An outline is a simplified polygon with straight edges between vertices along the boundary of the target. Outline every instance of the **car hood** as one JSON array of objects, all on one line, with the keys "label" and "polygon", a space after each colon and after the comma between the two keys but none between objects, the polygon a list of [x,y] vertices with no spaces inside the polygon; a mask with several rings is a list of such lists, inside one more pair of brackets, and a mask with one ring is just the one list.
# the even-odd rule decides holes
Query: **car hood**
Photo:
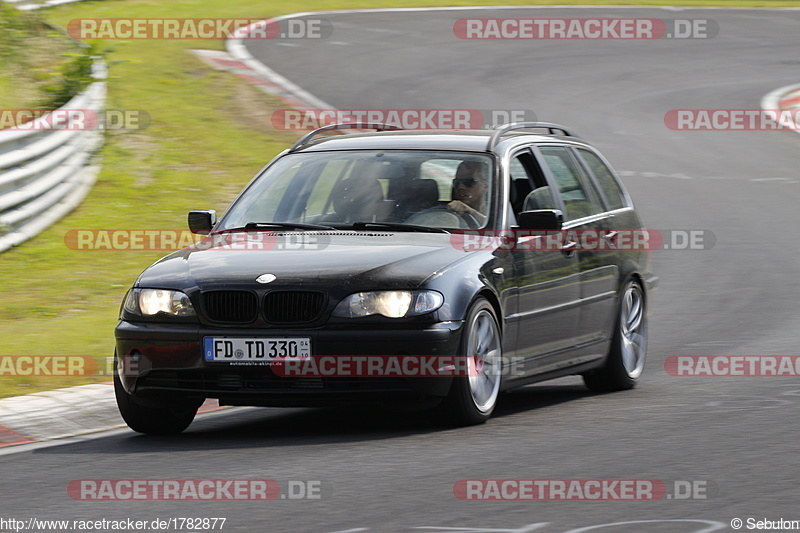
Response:
[{"label": "car hood", "polygon": [[142,287],[183,289],[196,288],[201,290],[264,287],[255,280],[266,273],[275,276],[269,287],[337,287],[353,289],[386,288],[388,283],[395,288],[416,288],[426,279],[468,254],[453,244],[453,236],[446,234],[332,231],[328,232],[288,232],[275,234],[266,232],[220,234],[208,237],[194,246],[172,253],[154,264],[141,275],[137,284]]}]

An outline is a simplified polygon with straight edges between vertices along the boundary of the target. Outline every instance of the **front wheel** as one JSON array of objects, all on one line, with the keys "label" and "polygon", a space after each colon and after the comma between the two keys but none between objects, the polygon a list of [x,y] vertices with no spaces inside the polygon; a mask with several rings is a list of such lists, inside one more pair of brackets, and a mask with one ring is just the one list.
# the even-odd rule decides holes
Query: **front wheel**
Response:
[{"label": "front wheel", "polygon": [[189,405],[177,406],[151,407],[137,403],[133,397],[125,391],[118,375],[114,375],[114,381],[115,395],[120,414],[128,426],[135,431],[146,434],[161,435],[179,434],[191,424],[198,410],[197,404],[193,407]]},{"label": "front wheel", "polygon": [[441,408],[447,422],[459,425],[471,425],[485,422],[490,416],[495,407],[500,388],[502,371],[502,339],[496,316],[493,308],[486,299],[481,297],[471,307],[466,320],[461,343],[461,353],[467,360],[468,375],[454,377],[450,392],[443,402]]},{"label": "front wheel", "polygon": [[618,315],[607,362],[602,368],[588,373],[583,376],[586,387],[595,392],[608,392],[634,388],[642,373],[645,362],[648,335],[646,307],[644,293],[638,281],[629,281],[622,292]]}]

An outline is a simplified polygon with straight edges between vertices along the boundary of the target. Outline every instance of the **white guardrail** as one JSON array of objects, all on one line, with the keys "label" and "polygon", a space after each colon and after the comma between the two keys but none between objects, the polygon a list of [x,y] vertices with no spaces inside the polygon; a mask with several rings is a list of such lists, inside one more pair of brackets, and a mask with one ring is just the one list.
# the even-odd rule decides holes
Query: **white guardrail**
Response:
[{"label": "white guardrail", "polygon": [[5,0],[5,2],[14,6],[21,10],[27,11],[28,10],[36,10],[41,8],[57,6],[59,5],[76,2],[81,0]]},{"label": "white guardrail", "polygon": [[[92,156],[103,144],[103,128],[99,123],[96,128],[77,130],[58,130],[14,129],[0,130],[0,253],[36,235],[75,208],[94,185],[100,166],[92,164]],[[95,59],[93,73],[95,81],[61,108],[87,110],[95,112],[100,116],[106,100],[105,65],[100,59]]]}]

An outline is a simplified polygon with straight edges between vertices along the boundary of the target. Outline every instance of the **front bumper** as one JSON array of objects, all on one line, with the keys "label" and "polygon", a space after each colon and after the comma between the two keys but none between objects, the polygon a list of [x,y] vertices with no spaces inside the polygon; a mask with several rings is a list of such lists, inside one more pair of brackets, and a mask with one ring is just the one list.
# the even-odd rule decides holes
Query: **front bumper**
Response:
[{"label": "front bumper", "polygon": [[328,405],[335,403],[414,402],[444,397],[449,392],[452,377],[287,377],[279,375],[269,366],[255,366],[206,361],[203,357],[203,338],[208,337],[306,337],[311,339],[312,357],[346,355],[354,356],[457,355],[463,322],[459,321],[409,325],[403,328],[388,328],[384,325],[370,324],[357,328],[271,329],[213,328],[195,324],[170,324],[121,321],[115,330],[117,373],[126,391],[145,402],[167,402],[196,401],[212,397],[227,405],[296,406]]}]

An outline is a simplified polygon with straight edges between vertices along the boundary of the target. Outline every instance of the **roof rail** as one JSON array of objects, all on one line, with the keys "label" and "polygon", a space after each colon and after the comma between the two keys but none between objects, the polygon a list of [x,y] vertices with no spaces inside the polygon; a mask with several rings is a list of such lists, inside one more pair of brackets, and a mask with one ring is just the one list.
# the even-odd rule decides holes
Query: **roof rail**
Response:
[{"label": "roof rail", "polygon": [[558,124],[543,122],[521,122],[517,123],[510,123],[496,126],[487,146],[487,151],[492,151],[500,141],[501,137],[509,131],[521,129],[542,128],[547,129],[549,133],[555,135],[556,131],[560,131],[566,136],[580,138],[574,131],[564,126]]},{"label": "roof rail", "polygon": [[295,151],[310,143],[313,137],[325,132],[329,131],[345,129],[375,129],[378,131],[391,131],[404,129],[397,126],[377,123],[341,123],[339,124],[333,124],[318,128],[306,134],[293,145],[289,150],[289,152]]}]

